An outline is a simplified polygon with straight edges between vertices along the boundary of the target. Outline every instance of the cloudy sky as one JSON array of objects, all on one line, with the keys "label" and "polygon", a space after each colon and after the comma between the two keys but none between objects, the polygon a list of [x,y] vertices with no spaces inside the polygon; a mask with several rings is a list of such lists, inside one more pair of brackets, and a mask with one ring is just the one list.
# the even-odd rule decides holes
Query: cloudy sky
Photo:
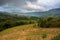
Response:
[{"label": "cloudy sky", "polygon": [[50,9],[59,8],[60,8],[60,0],[0,0],[0,11],[11,12],[29,12],[42,11],[46,11]]}]

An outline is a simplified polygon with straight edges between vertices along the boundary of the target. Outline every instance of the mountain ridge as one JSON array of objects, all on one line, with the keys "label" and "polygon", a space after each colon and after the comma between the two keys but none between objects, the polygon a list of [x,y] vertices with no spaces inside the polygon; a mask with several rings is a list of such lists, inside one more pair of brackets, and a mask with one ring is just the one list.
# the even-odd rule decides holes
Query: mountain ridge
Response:
[{"label": "mountain ridge", "polygon": [[56,16],[60,17],[60,8],[55,8],[57,9],[52,9],[48,11],[40,12],[34,12],[22,13],[18,13],[20,12],[15,13],[11,12],[13,13],[4,12],[0,12],[0,13],[9,14],[15,14],[28,16],[32,16],[43,17],[52,16]]}]

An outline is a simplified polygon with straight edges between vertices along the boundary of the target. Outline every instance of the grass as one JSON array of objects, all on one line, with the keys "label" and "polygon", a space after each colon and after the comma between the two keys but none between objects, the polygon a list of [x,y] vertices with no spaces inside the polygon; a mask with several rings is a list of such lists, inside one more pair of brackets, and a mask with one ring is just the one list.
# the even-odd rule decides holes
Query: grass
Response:
[{"label": "grass", "polygon": [[[16,26],[18,26],[4,30],[4,31],[0,32],[0,40],[43,40],[42,36],[44,36],[44,35],[47,37],[44,40],[51,40],[51,38],[53,38],[54,36],[60,33],[60,28],[38,28],[36,27],[34,28],[34,24],[28,24],[28,25]],[[45,33],[45,34],[44,33]],[[44,35],[43,34],[44,34]],[[46,35],[45,35],[46,34]],[[46,35],[47,35],[47,36]]]}]

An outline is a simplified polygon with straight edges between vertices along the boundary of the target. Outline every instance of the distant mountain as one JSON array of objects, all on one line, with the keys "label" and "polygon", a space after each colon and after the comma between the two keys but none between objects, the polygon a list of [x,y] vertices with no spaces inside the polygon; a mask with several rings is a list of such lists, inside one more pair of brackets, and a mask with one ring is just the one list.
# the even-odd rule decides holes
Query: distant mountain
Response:
[{"label": "distant mountain", "polygon": [[21,15],[32,16],[43,17],[51,16],[60,17],[60,8],[55,8],[57,9],[52,9],[48,11],[42,12],[34,12],[22,13],[18,13]]},{"label": "distant mountain", "polygon": [[[51,16],[60,17],[60,8],[55,8],[57,9],[52,9],[48,11],[42,12],[27,12],[27,13],[15,12],[14,13],[12,12],[11,14],[15,14],[27,16],[32,16],[43,17]],[[7,12],[3,12],[1,13],[8,14]]]},{"label": "distant mountain", "polygon": [[[55,8],[57,9],[52,9],[48,11],[42,12],[35,12],[29,13],[25,13],[25,15],[35,16],[42,17],[52,16],[56,17],[60,17],[60,8]],[[23,14],[23,13],[22,12],[22,14]]]},{"label": "distant mountain", "polygon": [[55,8],[57,9],[52,9],[47,12],[54,16],[60,17],[60,8]]}]

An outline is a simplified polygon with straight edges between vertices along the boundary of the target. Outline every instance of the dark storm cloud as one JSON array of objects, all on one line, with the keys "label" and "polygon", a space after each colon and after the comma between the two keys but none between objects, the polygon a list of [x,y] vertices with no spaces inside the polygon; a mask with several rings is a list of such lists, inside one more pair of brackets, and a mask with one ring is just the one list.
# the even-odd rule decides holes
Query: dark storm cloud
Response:
[{"label": "dark storm cloud", "polygon": [[3,5],[7,3],[9,4],[10,3],[20,3],[20,4],[24,3],[25,0],[0,0],[0,5]]},{"label": "dark storm cloud", "polygon": [[38,1],[36,0],[28,0],[31,1]]},{"label": "dark storm cloud", "polygon": [[1,5],[12,2],[14,0],[0,0],[0,5]]},{"label": "dark storm cloud", "polygon": [[[54,7],[54,5],[56,5],[55,7],[60,7],[60,0],[0,0],[0,7],[1,5],[5,5],[5,4],[12,5],[12,4],[16,6],[21,6],[21,5],[25,5],[26,3],[27,2],[30,1],[30,2],[33,2],[35,4],[37,1],[41,1],[41,2],[39,2],[40,3],[40,5],[48,6],[48,7],[53,6]],[[45,2],[48,2],[47,5],[45,4]],[[51,5],[48,5],[51,4]],[[48,4],[48,3],[50,3]],[[49,1],[49,2],[48,1]],[[44,4],[43,3],[44,3]]]},{"label": "dark storm cloud", "polygon": [[3,5],[7,3],[9,4],[10,3],[14,3],[18,5],[18,4],[23,5],[21,4],[25,4],[26,1],[36,2],[38,0],[0,0],[0,5]]}]

